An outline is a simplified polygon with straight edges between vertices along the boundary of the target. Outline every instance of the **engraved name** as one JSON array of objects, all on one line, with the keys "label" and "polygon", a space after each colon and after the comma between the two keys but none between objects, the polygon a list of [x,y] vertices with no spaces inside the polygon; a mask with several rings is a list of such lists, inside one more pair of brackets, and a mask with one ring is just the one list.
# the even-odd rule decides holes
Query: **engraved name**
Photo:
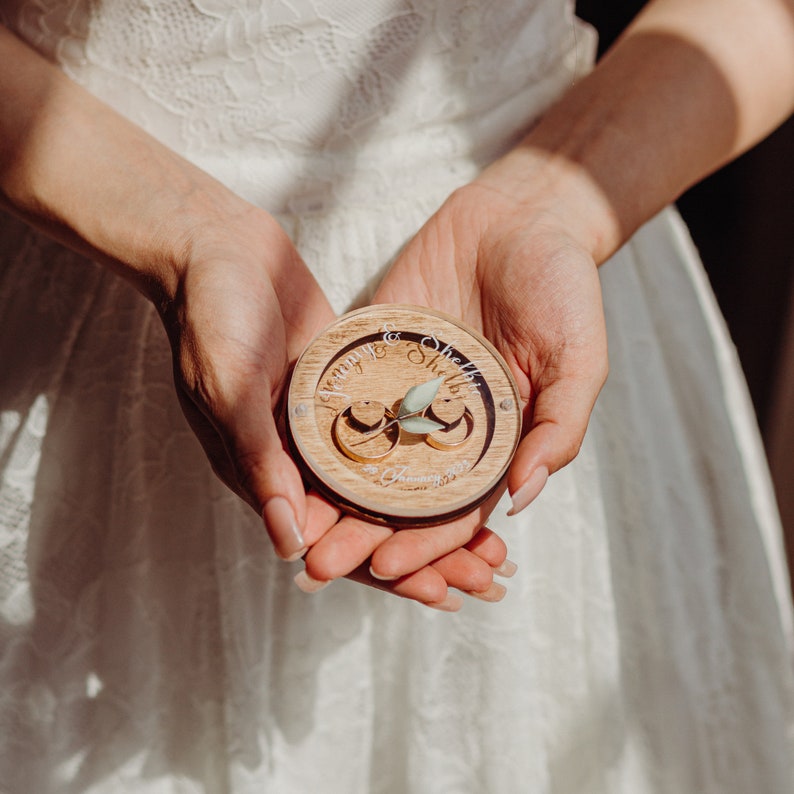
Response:
[{"label": "engraved name", "polygon": [[421,339],[419,343],[414,343],[407,354],[407,358],[412,363],[424,367],[439,376],[446,375],[449,365],[453,368],[453,374],[446,378],[445,382],[451,393],[457,394],[464,385],[471,392],[478,393],[482,374],[475,363],[470,361],[462,361],[460,357],[456,355],[455,342],[443,345],[432,330]]},{"label": "engraved name", "polygon": [[327,402],[332,396],[348,396],[343,394],[348,377],[354,373],[359,375],[363,374],[363,364],[367,361],[376,361],[387,355],[384,346],[367,342],[350,352],[344,359],[337,361],[335,366],[329,373],[324,383],[324,388],[319,390],[318,394],[322,400]]},{"label": "engraved name", "polygon": [[[409,349],[405,357],[413,364],[424,368],[436,376],[445,376],[445,383],[452,394],[457,394],[463,388],[467,388],[470,392],[478,393],[482,373],[474,362],[462,360],[457,353],[454,342],[443,344],[434,331],[426,331],[420,341],[408,343]],[[343,359],[337,361],[325,380],[322,388],[318,390],[318,395],[325,403],[334,397],[349,397],[345,393],[346,383],[353,374],[362,375],[365,362],[381,360],[388,352],[387,348],[397,346],[401,340],[401,332],[395,330],[391,324],[385,323],[380,330],[382,344],[367,342],[354,349]]]}]

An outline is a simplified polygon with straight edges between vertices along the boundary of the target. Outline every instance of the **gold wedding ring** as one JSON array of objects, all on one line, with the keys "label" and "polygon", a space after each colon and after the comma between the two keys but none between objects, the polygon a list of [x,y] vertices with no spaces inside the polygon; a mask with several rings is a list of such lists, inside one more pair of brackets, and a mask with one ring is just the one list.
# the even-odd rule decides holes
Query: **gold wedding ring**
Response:
[{"label": "gold wedding ring", "polygon": [[[376,455],[366,455],[352,448],[361,445],[370,440],[375,441],[376,435],[371,439],[363,439],[351,444],[345,442],[340,432],[339,422],[344,420],[349,426],[359,424],[351,415],[352,406],[350,404],[335,417],[332,424],[332,436],[337,447],[347,458],[360,463],[369,463],[385,459],[395,449],[399,442],[399,427],[393,412],[385,408],[381,422],[366,432],[380,435],[388,434],[393,427],[393,437],[388,448],[383,452]],[[359,436],[365,436],[368,434],[357,430]],[[384,428],[379,432],[379,428]]]},{"label": "gold wedding ring", "polygon": [[[362,422],[353,415],[353,405],[348,405],[334,418],[331,429],[334,442],[339,450],[348,458],[358,463],[370,463],[382,460],[389,456],[399,443],[400,433],[399,422],[395,414],[384,406],[382,417],[378,424],[366,426],[367,430],[360,430]],[[474,416],[468,407],[464,407],[463,415],[456,421],[446,424],[446,428],[425,435],[425,442],[439,451],[454,451],[468,442],[474,431]],[[374,455],[368,455],[353,449],[390,432],[393,436],[386,450]],[[353,443],[346,442],[340,431],[340,422],[343,422],[359,436],[366,436]],[[445,440],[441,435],[453,432],[460,426],[461,421],[465,423],[466,430],[462,438],[452,441]],[[429,413],[435,416],[430,407],[423,414]],[[370,434],[374,434],[372,439],[365,438]]]},{"label": "gold wedding ring", "polygon": [[462,419],[466,425],[466,431],[464,437],[452,442],[442,440],[439,436],[444,433],[447,433],[459,426],[459,422],[455,422],[444,429],[436,431],[427,435],[425,439],[428,444],[436,449],[443,451],[452,451],[457,449],[467,443],[473,434],[474,426],[474,418],[472,413],[468,407],[465,407]]}]

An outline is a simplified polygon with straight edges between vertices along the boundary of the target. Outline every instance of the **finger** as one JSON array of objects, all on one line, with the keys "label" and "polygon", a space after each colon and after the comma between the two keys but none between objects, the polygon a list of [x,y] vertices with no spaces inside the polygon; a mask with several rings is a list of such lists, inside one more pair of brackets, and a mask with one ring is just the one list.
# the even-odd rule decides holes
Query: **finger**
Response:
[{"label": "finger", "polygon": [[351,516],[345,516],[321,537],[311,548],[305,558],[307,572],[314,580],[327,581],[347,575],[359,567],[372,555],[373,551],[393,534],[393,530],[388,527],[373,524]]},{"label": "finger", "polygon": [[[347,575],[372,556],[370,572],[374,578],[384,581],[392,581],[418,570],[469,542],[477,535],[485,512],[478,510],[462,518],[444,525],[419,529],[403,529],[396,532],[389,527],[373,524],[351,516],[345,516],[313,545],[306,557],[307,570],[312,578],[325,581]],[[493,538],[484,535],[473,548],[482,547],[483,553],[499,564],[504,560],[499,548],[501,541],[492,532]]]},{"label": "finger", "polygon": [[[487,600],[500,600],[504,593],[502,585],[494,586],[493,575],[512,576],[517,566],[505,559],[504,544],[496,534],[487,529],[482,529],[470,544],[474,550],[459,548],[432,563],[432,567],[443,576],[447,585],[468,592],[472,595]],[[426,573],[413,580],[412,574],[391,581],[375,576],[366,562],[362,562],[345,576],[369,584],[377,583],[378,589],[394,592],[396,587],[399,593],[423,602],[440,600],[443,595],[412,589],[433,582]],[[305,592],[315,592],[340,575],[332,557],[318,555],[317,550],[313,548],[306,557],[307,568],[295,580]],[[349,519],[338,529],[340,545],[357,546],[361,555],[365,554],[368,546],[377,546],[388,530],[354,519]],[[345,554],[345,566],[350,558]],[[368,575],[361,574],[365,569]]]},{"label": "finger", "polygon": [[475,554],[487,563],[493,568],[498,569],[506,563],[507,551],[507,547],[504,541],[494,532],[486,527],[483,527],[464,547]]},{"label": "finger", "polygon": [[[311,491],[306,496],[307,516],[304,538],[307,545],[313,549],[307,560],[313,576],[321,581],[326,581],[346,575],[374,553],[378,547],[393,536],[393,529],[373,524],[347,515],[339,521],[340,510],[318,493]],[[505,543],[497,534],[484,527],[473,534],[467,526],[460,537],[446,542],[445,547],[462,539],[467,549],[483,560],[500,575],[508,576],[515,572],[514,564],[506,560],[507,550]],[[380,576],[387,581],[394,577],[375,568],[374,576]],[[495,494],[484,509],[489,511],[490,503],[494,504],[502,490]],[[438,547],[434,546],[424,556],[435,553]]]},{"label": "finger", "polygon": [[426,567],[394,582],[385,582],[372,576],[369,567],[365,563],[346,577],[360,583],[400,597],[416,601],[432,608],[444,611],[458,611],[463,604],[463,599],[458,593],[449,593],[447,583],[439,572],[430,567]]},{"label": "finger", "polygon": [[490,566],[493,574],[506,578],[514,576],[518,569],[517,564],[507,558],[507,545],[495,532],[484,526],[464,548],[476,555]]},{"label": "finger", "polygon": [[[449,598],[447,583],[439,572],[427,567],[395,582],[385,582],[372,576],[367,564],[363,564],[346,575],[347,579],[379,590],[423,603],[435,605],[444,604]],[[313,594],[324,588],[334,580],[316,580],[306,569],[298,573],[294,579],[296,585],[304,592]]]},{"label": "finger", "polygon": [[220,406],[215,410],[212,420],[223,442],[236,484],[235,490],[261,515],[277,554],[285,560],[293,560],[303,555],[307,547],[302,530],[306,517],[305,493],[301,476],[289,454],[284,450],[268,395],[252,388],[235,398],[233,404]]},{"label": "finger", "polygon": [[521,511],[535,499],[544,487],[550,474],[565,466],[576,457],[581,446],[595,401],[606,377],[606,369],[601,375],[600,371],[589,378],[560,378],[538,391],[532,410],[530,430],[520,443],[509,469],[507,481],[513,505],[508,515],[513,515]]},{"label": "finger", "polygon": [[499,488],[483,505],[466,515],[442,525],[418,529],[402,529],[386,540],[372,553],[371,570],[375,576],[386,580],[393,579],[409,574],[463,546],[474,538],[495,506],[503,489]]},{"label": "finger", "polygon": [[499,600],[505,594],[505,589],[501,584],[494,588],[494,568],[475,554],[466,549],[460,548],[432,563],[432,568],[443,576],[448,586],[468,593],[479,598],[485,597],[485,600]]},{"label": "finger", "polygon": [[[347,579],[403,598],[416,601],[429,607],[443,611],[457,612],[463,604],[463,598],[457,593],[449,593],[447,583],[441,574],[429,566],[393,582],[385,582],[372,576],[366,563],[345,575]],[[295,578],[296,585],[305,592],[314,593],[326,587],[331,582],[314,580],[306,571],[300,571]]]},{"label": "finger", "polygon": [[232,457],[241,487],[250,495],[254,505],[258,507],[277,554],[287,560],[295,559],[305,553],[307,546],[302,531],[306,516],[305,496],[301,476],[290,456],[283,450],[271,413],[266,413],[257,423],[251,422],[248,416],[235,421],[232,430]]},{"label": "finger", "polygon": [[506,578],[514,576],[518,569],[517,564],[507,558],[507,547],[504,541],[495,532],[484,526],[464,548],[472,552],[490,565],[494,574]]},{"label": "finger", "polygon": [[[373,577],[367,565],[360,566],[345,577],[350,580],[440,609],[455,612],[463,602],[458,595],[448,593],[448,588],[452,587],[480,600],[497,603],[506,595],[506,587],[493,581],[494,570],[473,553],[463,549],[459,549],[430,566],[389,583]],[[304,592],[313,593],[322,589],[331,582],[314,580],[305,570],[295,576],[295,582]]]},{"label": "finger", "polygon": [[[494,569],[474,554],[465,549],[459,549],[432,565],[392,582],[387,582],[373,577],[366,563],[360,566],[345,577],[351,580],[400,597],[417,601],[433,608],[448,611],[457,611],[463,603],[459,595],[448,593],[449,586],[462,590],[470,596],[489,602],[498,602],[506,595],[506,587],[493,581]],[[314,579],[305,569],[295,576],[295,584],[306,593],[314,593],[325,588],[331,582]]]},{"label": "finger", "polygon": [[341,515],[341,510],[315,491],[309,491],[306,495],[306,520],[303,534],[306,545],[310,547],[314,545],[331,529],[338,523]]}]

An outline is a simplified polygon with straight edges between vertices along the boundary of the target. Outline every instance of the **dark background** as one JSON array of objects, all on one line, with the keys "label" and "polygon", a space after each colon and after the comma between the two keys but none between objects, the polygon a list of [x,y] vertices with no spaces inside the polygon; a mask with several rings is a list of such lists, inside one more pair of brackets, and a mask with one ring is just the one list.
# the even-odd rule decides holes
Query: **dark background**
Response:
[{"label": "dark background", "polygon": [[[737,349],[746,376],[766,448],[782,518],[786,551],[790,570],[794,571],[794,268],[794,116],[767,139],[684,194],[677,203],[695,241]],[[577,0],[577,13],[599,31],[599,56],[646,3],[639,0]]]}]

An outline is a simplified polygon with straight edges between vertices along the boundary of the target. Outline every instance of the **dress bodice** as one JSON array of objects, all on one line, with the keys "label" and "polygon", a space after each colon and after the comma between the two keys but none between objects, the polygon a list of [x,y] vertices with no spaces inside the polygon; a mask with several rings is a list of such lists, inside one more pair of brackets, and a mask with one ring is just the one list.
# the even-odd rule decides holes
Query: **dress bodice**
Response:
[{"label": "dress bodice", "polygon": [[322,184],[340,186],[352,170],[371,169],[383,174],[384,164],[394,162],[394,172],[384,178],[397,191],[406,162],[415,161],[419,171],[464,155],[485,163],[520,131],[591,61],[592,37],[574,18],[569,0],[494,3],[466,0],[348,0],[343,5],[332,0],[248,1],[203,0],[151,3],[140,0],[70,0],[18,0],[0,3],[7,24],[91,90],[174,148],[241,190],[252,176],[268,183],[269,196],[252,198],[277,205],[288,184],[294,195],[295,176],[300,173],[309,193],[323,194]]}]

